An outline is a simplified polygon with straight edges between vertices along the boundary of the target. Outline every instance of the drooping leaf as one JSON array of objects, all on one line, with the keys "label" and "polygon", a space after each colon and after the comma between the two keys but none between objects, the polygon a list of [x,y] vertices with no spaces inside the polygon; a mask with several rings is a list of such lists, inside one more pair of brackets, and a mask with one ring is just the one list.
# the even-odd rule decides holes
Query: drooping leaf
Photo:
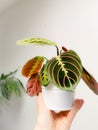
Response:
[{"label": "drooping leaf", "polygon": [[11,97],[12,94],[16,95],[21,96],[21,90],[23,90],[23,89],[20,83],[17,79],[16,77],[11,77],[6,79],[7,83],[8,92],[10,95]]},{"label": "drooping leaf", "polygon": [[40,78],[40,81],[43,86],[47,86],[49,84],[49,80],[47,74],[47,72],[45,68],[45,64],[44,64],[40,72],[40,76],[39,74]]},{"label": "drooping leaf", "polygon": [[22,45],[31,45],[35,44],[42,45],[49,45],[53,46],[58,45],[56,43],[44,38],[30,38],[26,39],[17,41],[17,43],[15,44]]},{"label": "drooping leaf", "polygon": [[3,79],[6,79],[8,77],[14,77],[17,71],[17,70],[14,71],[7,74],[2,73],[0,77],[1,81]]},{"label": "drooping leaf", "polygon": [[18,70],[16,69],[15,71],[11,72],[5,76],[7,77],[5,78],[10,77],[14,77],[16,74]]},{"label": "drooping leaf", "polygon": [[38,56],[35,57],[26,62],[27,63],[23,66],[22,71],[22,75],[24,75],[26,77],[32,76],[34,74],[38,73],[38,72],[42,66],[42,64],[44,61],[44,57]]},{"label": "drooping leaf", "polygon": [[20,80],[21,79],[16,78],[22,89],[25,91],[23,84]]},{"label": "drooping leaf", "polygon": [[4,79],[0,80],[0,97],[2,97],[2,99],[6,98],[4,99],[9,99],[10,95],[8,92],[8,88],[7,83]]},{"label": "drooping leaf", "polygon": [[83,67],[82,78],[83,80],[87,85],[94,93],[98,95],[98,84],[94,77]]},{"label": "drooping leaf", "polygon": [[38,74],[35,74],[31,76],[27,82],[26,86],[27,90],[27,94],[30,96],[38,95],[39,92],[41,92],[41,86],[39,76]]},{"label": "drooping leaf", "polygon": [[19,96],[21,96],[22,92],[24,89],[22,82],[17,78],[16,79],[15,75],[17,71],[16,69],[15,71],[11,72],[8,74],[1,74],[0,79],[0,103],[1,101],[4,102],[2,101],[7,102],[13,94]]},{"label": "drooping leaf", "polygon": [[2,73],[0,77],[0,81],[1,80],[5,78],[5,75]]},{"label": "drooping leaf", "polygon": [[82,65],[81,61],[79,57],[74,51],[70,50],[68,51],[67,51],[63,53],[60,54],[62,55],[59,55],[56,57],[47,62],[47,65],[46,65],[48,77],[56,86],[62,89],[68,90],[70,91],[74,91],[74,90],[76,86],[79,82],[81,78],[82,70]]}]

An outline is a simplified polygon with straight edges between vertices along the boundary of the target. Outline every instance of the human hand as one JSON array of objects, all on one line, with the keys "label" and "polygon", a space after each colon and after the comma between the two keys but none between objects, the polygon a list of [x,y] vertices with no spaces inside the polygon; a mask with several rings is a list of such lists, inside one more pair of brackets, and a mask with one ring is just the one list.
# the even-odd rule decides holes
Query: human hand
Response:
[{"label": "human hand", "polygon": [[71,124],[76,114],[82,106],[84,101],[81,99],[77,99],[75,100],[71,109],[72,110],[66,111],[62,111],[58,113],[54,112],[56,111],[49,110],[43,100],[42,93],[39,93],[39,94],[37,98],[37,110],[38,112],[36,125],[34,130],[70,130]]}]

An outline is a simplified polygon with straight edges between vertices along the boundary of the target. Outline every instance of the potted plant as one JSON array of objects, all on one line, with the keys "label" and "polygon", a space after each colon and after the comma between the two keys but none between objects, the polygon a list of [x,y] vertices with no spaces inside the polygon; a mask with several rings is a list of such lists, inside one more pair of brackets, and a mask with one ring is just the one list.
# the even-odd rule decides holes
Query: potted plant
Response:
[{"label": "potted plant", "polygon": [[45,102],[50,109],[59,110],[66,110],[70,109],[71,106],[74,99],[74,93],[75,89],[79,82],[81,78],[84,80],[84,81],[89,87],[91,89],[97,94],[98,94],[98,85],[96,81],[91,74],[89,74],[85,68],[83,66],[80,58],[76,52],[72,50],[68,50],[64,47],[63,47],[59,50],[57,43],[51,41],[46,39],[40,38],[31,38],[27,39],[21,40],[16,43],[19,45],[31,45],[35,44],[42,45],[50,45],[56,47],[57,51],[57,55],[49,59],[46,58],[48,57],[42,56],[36,56],[26,62],[22,69],[22,75],[28,78],[29,78],[27,82],[27,93],[31,96],[38,94],[41,90],[45,101]]},{"label": "potted plant", "polygon": [[7,74],[2,73],[0,77],[0,102],[7,102],[9,99],[10,101],[10,99],[12,95],[21,96],[22,92],[23,89],[24,91],[24,87],[22,83],[15,75],[17,71],[17,70],[14,71]]}]

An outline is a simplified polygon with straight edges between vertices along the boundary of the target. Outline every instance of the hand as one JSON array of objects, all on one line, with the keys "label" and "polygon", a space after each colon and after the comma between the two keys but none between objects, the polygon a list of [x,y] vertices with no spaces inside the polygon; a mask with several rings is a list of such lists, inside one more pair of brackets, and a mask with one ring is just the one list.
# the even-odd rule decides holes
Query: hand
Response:
[{"label": "hand", "polygon": [[66,111],[64,111],[57,113],[54,111],[48,109],[43,100],[42,93],[39,93],[38,97],[37,98],[37,109],[38,113],[36,125],[34,130],[70,130],[70,127],[73,120],[76,114],[82,106],[84,101],[81,99],[77,99],[75,100],[71,109],[72,110]]}]

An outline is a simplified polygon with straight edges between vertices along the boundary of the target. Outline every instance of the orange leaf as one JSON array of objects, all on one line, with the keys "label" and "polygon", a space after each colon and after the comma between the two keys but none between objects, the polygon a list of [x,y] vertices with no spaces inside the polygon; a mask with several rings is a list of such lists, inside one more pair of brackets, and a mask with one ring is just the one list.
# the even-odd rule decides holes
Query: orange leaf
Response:
[{"label": "orange leaf", "polygon": [[34,74],[39,73],[37,72],[41,69],[43,61],[44,61],[44,58],[40,56],[36,56],[38,57],[35,57],[31,59],[23,66],[22,71],[22,75],[26,77],[32,76]]}]

